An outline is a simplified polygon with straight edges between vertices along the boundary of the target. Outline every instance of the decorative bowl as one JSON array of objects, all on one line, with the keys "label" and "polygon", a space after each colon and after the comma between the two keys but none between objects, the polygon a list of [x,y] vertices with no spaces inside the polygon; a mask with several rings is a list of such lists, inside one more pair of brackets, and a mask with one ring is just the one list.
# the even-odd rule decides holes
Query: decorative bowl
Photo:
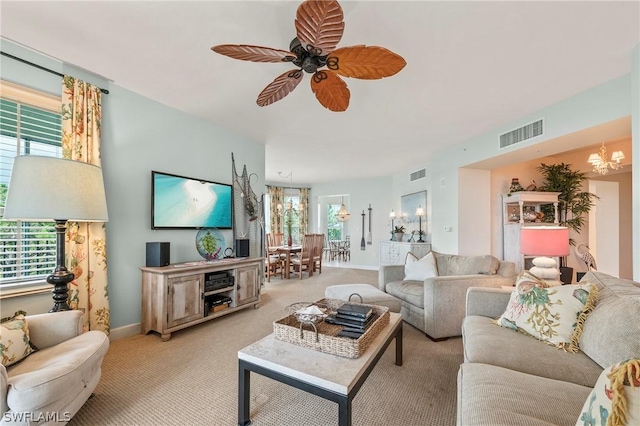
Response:
[{"label": "decorative bowl", "polygon": [[297,302],[286,307],[285,311],[288,315],[292,315],[300,322],[309,322],[316,324],[325,318],[330,312],[330,307],[322,303],[302,302]]}]

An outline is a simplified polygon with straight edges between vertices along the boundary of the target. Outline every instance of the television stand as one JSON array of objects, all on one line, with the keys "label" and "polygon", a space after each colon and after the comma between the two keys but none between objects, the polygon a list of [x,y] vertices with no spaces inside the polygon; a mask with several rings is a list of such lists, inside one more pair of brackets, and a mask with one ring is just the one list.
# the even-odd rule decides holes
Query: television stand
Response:
[{"label": "television stand", "polygon": [[159,333],[163,341],[168,341],[173,332],[253,306],[257,308],[260,302],[260,289],[263,277],[263,258],[227,258],[222,260],[179,263],[161,267],[140,267],[142,274],[142,305],[141,334],[147,334],[152,331]]}]

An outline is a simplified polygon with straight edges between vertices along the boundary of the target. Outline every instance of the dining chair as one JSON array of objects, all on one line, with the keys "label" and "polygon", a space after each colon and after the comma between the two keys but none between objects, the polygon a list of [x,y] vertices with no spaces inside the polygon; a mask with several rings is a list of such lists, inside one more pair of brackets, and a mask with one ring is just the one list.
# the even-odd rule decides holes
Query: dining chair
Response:
[{"label": "dining chair", "polygon": [[344,242],[340,245],[339,250],[339,257],[340,257],[345,261],[350,260],[350,237],[351,236],[347,235]]},{"label": "dining chair", "polygon": [[323,245],[324,247],[325,235],[323,234],[314,234],[314,249],[312,261],[313,263],[313,270],[315,273],[316,269],[319,273],[322,273]]},{"label": "dining chair", "polygon": [[323,242],[323,246],[322,253],[323,257],[326,257],[326,259],[331,260],[331,250],[328,238],[324,233]]},{"label": "dining chair", "polygon": [[295,272],[299,273],[300,279],[302,279],[302,272],[306,269],[308,276],[312,276],[313,272],[313,255],[315,240],[315,235],[311,234],[305,234],[302,240],[302,247],[301,251],[298,256],[292,257],[290,261],[292,270]]},{"label": "dining chair", "polygon": [[271,253],[269,244],[267,239],[266,245],[265,256],[265,274],[268,282],[270,282],[270,278],[280,272],[280,277],[283,278],[284,270],[283,261],[281,257],[278,253]]},{"label": "dining chair", "polygon": [[273,233],[272,236],[272,246],[274,247],[283,245],[283,233]]},{"label": "dining chair", "polygon": [[330,250],[330,259],[331,261],[336,260],[336,259],[339,255],[339,242],[335,240],[329,240]]}]

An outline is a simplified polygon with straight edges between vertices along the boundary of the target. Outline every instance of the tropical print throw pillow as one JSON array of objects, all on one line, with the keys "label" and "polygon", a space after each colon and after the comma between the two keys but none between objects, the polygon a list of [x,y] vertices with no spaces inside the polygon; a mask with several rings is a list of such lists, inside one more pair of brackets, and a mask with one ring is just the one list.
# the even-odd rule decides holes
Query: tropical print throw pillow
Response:
[{"label": "tropical print throw pillow", "polygon": [[548,287],[546,283],[532,274],[525,272],[516,279],[516,287],[512,293],[506,310],[497,321],[498,325],[522,332],[553,345],[571,352],[578,352],[579,346],[579,339],[584,321],[595,306],[597,299],[597,286],[586,283],[582,284]]},{"label": "tropical print throw pillow", "polygon": [[640,425],[640,357],[621,362],[607,368],[602,372],[593,390],[586,400],[575,426],[587,426],[598,425],[607,426]]}]

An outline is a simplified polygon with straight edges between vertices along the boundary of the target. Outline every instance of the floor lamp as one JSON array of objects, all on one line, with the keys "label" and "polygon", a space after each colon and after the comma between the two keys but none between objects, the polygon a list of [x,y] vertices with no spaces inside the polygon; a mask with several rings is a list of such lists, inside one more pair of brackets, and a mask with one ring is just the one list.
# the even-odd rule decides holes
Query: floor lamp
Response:
[{"label": "floor lamp", "polygon": [[567,227],[551,226],[526,226],[521,228],[520,235],[520,253],[526,256],[537,256],[533,260],[534,267],[528,269],[532,274],[545,281],[550,285],[561,285],[560,276],[560,272],[557,268],[556,261],[551,257],[563,257],[569,255],[569,231]]},{"label": "floor lamp", "polygon": [[99,167],[78,161],[50,157],[26,155],[15,157],[4,212],[4,219],[9,220],[40,221],[54,220],[56,233],[56,266],[52,274],[47,277],[46,281],[54,286],[53,293],[54,306],[49,312],[65,311],[70,309],[67,303],[68,293],[68,283],[74,279],[74,274],[65,267],[65,235],[68,221],[93,222],[107,222],[108,216],[102,171]]}]

